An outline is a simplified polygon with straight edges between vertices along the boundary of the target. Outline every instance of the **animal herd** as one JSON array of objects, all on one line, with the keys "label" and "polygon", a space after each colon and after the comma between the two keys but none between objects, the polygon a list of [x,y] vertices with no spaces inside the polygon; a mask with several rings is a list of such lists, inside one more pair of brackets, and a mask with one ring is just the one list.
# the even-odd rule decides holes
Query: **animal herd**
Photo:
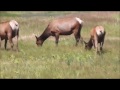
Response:
[{"label": "animal herd", "polygon": [[[83,25],[83,20],[81,20],[81,19],[77,17],[72,17],[74,18],[66,18],[56,19],[50,22],[44,31],[40,36],[35,36],[36,40],[37,47],[38,46],[42,46],[44,41],[51,36],[54,36],[55,38],[55,42],[56,46],[58,46],[59,38],[60,35],[69,35],[74,34],[74,35],[76,42],[75,46],[77,46],[80,40],[85,43],[85,49],[90,50],[93,45],[96,50],[96,54],[97,53],[99,52],[99,48],[101,53],[102,49],[103,46],[106,33],[106,32],[103,26],[99,26],[93,27],[93,28],[90,33],[90,38],[88,42],[85,42],[83,38],[81,36],[81,32]],[[4,40],[5,40],[5,45],[4,43],[5,50],[7,47],[7,42],[9,39],[10,46],[11,44],[11,48],[12,50],[14,46],[15,46],[12,39],[15,38],[16,38],[16,50],[19,51],[18,46],[19,29],[19,25],[17,21],[13,20],[9,20],[11,21],[1,22],[0,25],[0,48],[1,46],[1,41]],[[98,44],[100,44],[100,48],[99,46],[98,48]]]}]

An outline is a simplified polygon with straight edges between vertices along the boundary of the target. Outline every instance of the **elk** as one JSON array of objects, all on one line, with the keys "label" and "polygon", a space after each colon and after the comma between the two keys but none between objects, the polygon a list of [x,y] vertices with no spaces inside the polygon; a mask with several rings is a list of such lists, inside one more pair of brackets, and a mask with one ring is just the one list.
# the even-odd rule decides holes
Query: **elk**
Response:
[{"label": "elk", "polygon": [[98,43],[100,43],[100,51],[102,51],[102,48],[103,46],[106,33],[106,32],[103,26],[98,26],[94,27],[91,31],[90,36],[91,36],[87,44],[84,40],[85,45],[85,49],[86,49],[90,50],[92,47],[93,45],[96,50],[96,53],[98,53]]},{"label": "elk", "polygon": [[5,40],[5,45],[4,43],[5,50],[7,46],[7,41],[8,39],[11,46],[12,51],[13,49],[14,44],[12,38],[16,37],[16,49],[18,52],[18,42],[19,30],[19,26],[18,22],[14,20],[9,20],[11,21],[1,22],[0,25],[0,48],[1,46],[1,41],[4,40]]},{"label": "elk", "polygon": [[76,47],[78,44],[79,40],[82,40],[81,35],[81,31],[83,24],[82,26],[83,21],[79,18],[77,17],[73,17],[75,18],[62,18],[56,19],[50,22],[47,27],[42,34],[38,37],[35,35],[36,39],[36,42],[37,46],[42,46],[43,42],[50,36],[54,36],[55,38],[55,42],[57,47],[59,40],[59,35],[71,35],[73,33],[75,37],[76,41]]}]

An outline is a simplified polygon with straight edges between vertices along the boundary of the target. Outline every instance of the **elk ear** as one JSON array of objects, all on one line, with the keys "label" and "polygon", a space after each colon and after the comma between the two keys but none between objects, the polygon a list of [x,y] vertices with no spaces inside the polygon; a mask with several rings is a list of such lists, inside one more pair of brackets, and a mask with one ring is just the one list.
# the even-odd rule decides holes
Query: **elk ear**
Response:
[{"label": "elk ear", "polygon": [[38,39],[38,38],[35,34],[36,40]]}]

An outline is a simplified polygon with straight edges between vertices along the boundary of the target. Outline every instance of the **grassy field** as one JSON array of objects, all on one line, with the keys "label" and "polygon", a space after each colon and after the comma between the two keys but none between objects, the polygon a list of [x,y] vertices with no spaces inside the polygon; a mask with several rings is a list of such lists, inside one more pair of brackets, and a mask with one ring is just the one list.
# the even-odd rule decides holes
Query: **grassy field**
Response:
[{"label": "grassy field", "polygon": [[[17,52],[8,50],[8,51],[4,50],[4,41],[2,41],[2,46],[0,52],[0,78],[28,78],[26,79],[33,78],[51,78],[55,79],[58,78],[62,79],[67,78],[74,78],[78,79],[85,78],[103,78],[107,79],[112,78],[120,78],[120,12],[96,12],[88,11],[90,12],[84,11],[85,12],[79,11],[46,11],[32,12],[15,11],[17,12],[0,11],[0,22],[9,20],[13,19],[17,20],[20,25],[20,29],[19,46],[20,52]],[[35,35],[40,35],[44,30],[50,21],[61,17],[77,17],[81,18],[84,22],[81,34],[85,41],[88,41],[90,36],[90,29],[97,25],[102,25],[104,26],[107,33],[105,38],[105,42],[103,47],[104,53],[101,55],[95,55],[95,51],[93,48],[91,51],[87,51],[84,49],[84,45],[80,44],[76,47],[74,46],[75,44],[75,40],[73,35],[67,36],[60,36],[60,39],[58,47],[55,46],[54,36],[49,38],[44,42],[43,47],[37,47],[35,41]],[[9,43],[8,44],[8,48],[10,48]]]}]

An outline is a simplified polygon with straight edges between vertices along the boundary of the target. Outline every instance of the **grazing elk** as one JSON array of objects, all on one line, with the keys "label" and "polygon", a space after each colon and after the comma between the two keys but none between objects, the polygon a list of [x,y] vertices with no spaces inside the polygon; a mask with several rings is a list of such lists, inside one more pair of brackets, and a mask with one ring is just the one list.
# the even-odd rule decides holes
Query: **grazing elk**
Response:
[{"label": "grazing elk", "polygon": [[65,18],[53,20],[53,21],[49,23],[47,27],[44,31],[39,37],[35,36],[36,38],[36,43],[38,46],[42,46],[43,42],[50,36],[54,36],[55,37],[55,41],[56,45],[58,45],[59,39],[59,35],[71,35],[73,32],[76,40],[76,46],[77,46],[79,41],[81,38],[81,30],[83,21],[79,18],[75,17],[73,18]]},{"label": "grazing elk", "polygon": [[90,49],[92,48],[93,45],[96,50],[96,53],[98,53],[98,43],[100,43],[100,51],[102,51],[103,43],[104,45],[104,40],[106,33],[106,31],[105,31],[103,26],[96,26],[96,27],[92,29],[90,34],[91,36],[89,41],[88,42],[87,44],[84,40],[85,45],[85,49],[91,50]]},{"label": "grazing elk", "polygon": [[14,46],[12,38],[16,37],[16,48],[18,52],[18,42],[19,30],[19,26],[18,22],[17,22],[14,20],[9,20],[11,21],[1,22],[0,25],[0,48],[1,46],[1,41],[5,39],[5,45],[4,43],[5,50],[7,45],[7,41],[8,39],[11,46],[11,49],[13,49],[13,45]]}]

